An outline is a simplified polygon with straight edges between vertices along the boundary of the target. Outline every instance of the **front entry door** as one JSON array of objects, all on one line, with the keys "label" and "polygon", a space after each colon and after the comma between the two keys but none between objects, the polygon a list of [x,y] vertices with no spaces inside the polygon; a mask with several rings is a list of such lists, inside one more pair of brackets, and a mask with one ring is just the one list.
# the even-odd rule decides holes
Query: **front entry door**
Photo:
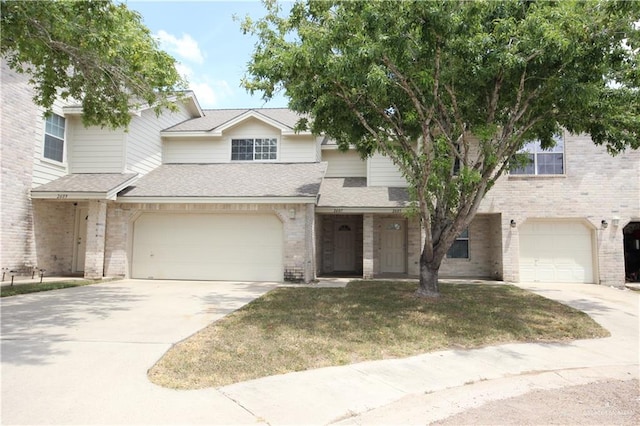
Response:
[{"label": "front entry door", "polygon": [[382,222],[381,241],[381,273],[406,273],[406,250],[405,246],[406,236],[406,221],[402,219],[387,219]]},{"label": "front entry door", "polygon": [[351,221],[336,221],[334,225],[334,237],[335,241],[334,258],[334,271],[347,272],[351,272],[355,270],[355,224]]},{"label": "front entry door", "polygon": [[74,272],[84,272],[85,265],[86,243],[87,229],[88,211],[88,207],[81,207],[77,209],[76,216],[76,223],[75,236],[76,236],[74,257],[75,261]]}]

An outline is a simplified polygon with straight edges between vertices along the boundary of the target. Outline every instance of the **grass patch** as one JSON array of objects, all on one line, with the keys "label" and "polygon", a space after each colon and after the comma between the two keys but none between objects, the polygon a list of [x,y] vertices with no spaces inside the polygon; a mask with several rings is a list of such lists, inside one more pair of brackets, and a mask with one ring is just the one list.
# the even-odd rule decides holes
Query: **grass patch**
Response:
[{"label": "grass patch", "polygon": [[47,291],[66,288],[84,286],[97,283],[102,283],[109,280],[69,280],[67,281],[61,281],[37,283],[21,284],[14,284],[13,286],[7,285],[0,287],[0,297],[4,297],[25,294]]},{"label": "grass patch", "polygon": [[417,287],[415,283],[385,281],[356,281],[343,288],[280,288],[272,291],[173,347],[149,372],[150,379],[156,384],[172,388],[188,389],[219,386],[271,375],[370,360],[404,357],[449,348],[472,348],[509,342],[560,341],[609,336],[608,332],[582,312],[513,286],[503,285],[441,284],[441,298],[436,301],[417,298],[413,294]]}]

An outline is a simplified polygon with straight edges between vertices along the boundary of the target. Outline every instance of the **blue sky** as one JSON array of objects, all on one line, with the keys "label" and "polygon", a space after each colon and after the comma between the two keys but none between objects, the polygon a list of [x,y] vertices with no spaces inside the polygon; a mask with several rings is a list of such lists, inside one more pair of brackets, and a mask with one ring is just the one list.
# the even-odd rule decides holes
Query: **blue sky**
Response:
[{"label": "blue sky", "polygon": [[260,94],[250,95],[240,84],[257,38],[242,34],[240,23],[233,20],[234,14],[242,18],[247,14],[253,18],[259,18],[265,15],[265,10],[261,2],[256,1],[137,1],[129,0],[125,2],[129,8],[140,13],[143,18],[143,22],[160,42],[161,48],[176,58],[180,64],[178,68],[181,74],[185,75],[203,108],[235,108],[286,107],[288,101],[282,96],[276,97],[267,103],[262,100]]}]

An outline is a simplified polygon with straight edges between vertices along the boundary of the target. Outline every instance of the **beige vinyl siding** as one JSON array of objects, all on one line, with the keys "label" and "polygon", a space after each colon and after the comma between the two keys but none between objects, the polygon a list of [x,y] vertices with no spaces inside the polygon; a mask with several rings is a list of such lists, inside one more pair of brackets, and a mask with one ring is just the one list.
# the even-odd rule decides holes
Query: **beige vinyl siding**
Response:
[{"label": "beige vinyl siding", "polygon": [[322,143],[324,139],[324,136],[316,136],[315,139],[315,161],[322,161]]},{"label": "beige vinyl siding", "polygon": [[343,152],[336,150],[324,150],[322,153],[322,160],[328,163],[326,177],[332,178],[341,177],[367,177],[367,171],[366,162],[362,160],[357,152],[353,151]]},{"label": "beige vinyl siding", "polygon": [[379,154],[375,154],[367,160],[367,178],[368,186],[401,187],[408,187],[407,183],[405,179],[401,174],[398,168],[394,165],[390,159]]},{"label": "beige vinyl siding", "polygon": [[281,138],[279,147],[280,149],[279,162],[316,162],[316,148],[315,137],[308,135],[297,135],[295,136],[285,136]]},{"label": "beige vinyl siding", "polygon": [[282,136],[280,130],[273,127],[255,118],[250,118],[239,123],[233,127],[223,132],[223,138],[225,141],[225,146],[227,150],[225,162],[231,162],[231,139],[257,138],[278,138],[277,157],[276,161],[281,162]]},{"label": "beige vinyl siding", "polygon": [[73,118],[72,134],[68,141],[69,150],[68,151],[70,169],[70,173],[122,173],[125,169],[125,145],[126,135],[124,130],[114,130],[104,129],[97,126],[84,127],[79,118]]},{"label": "beige vinyl siding", "polygon": [[[35,141],[34,160],[32,188],[52,181],[67,174],[69,161],[69,141],[72,135],[71,119],[66,116],[65,129],[65,141],[63,158],[63,162],[61,163],[45,158],[43,154],[44,146],[44,134],[45,126],[44,111],[36,114],[36,121],[33,123],[25,123],[32,125],[35,132]],[[58,100],[56,100],[52,108],[54,113],[64,117],[63,108],[65,104]]]},{"label": "beige vinyl siding", "polygon": [[178,163],[218,163],[229,162],[229,149],[227,144],[222,138],[213,138],[204,140],[196,139],[172,140],[165,140],[163,150],[163,163],[167,164]]},{"label": "beige vinyl siding", "polygon": [[180,105],[179,110],[174,112],[169,111],[165,111],[158,117],[154,111],[150,109],[143,111],[140,117],[134,117],[131,123],[127,139],[126,164],[126,171],[139,173],[142,176],[157,167],[162,163],[162,156],[163,150],[160,132],[165,129],[183,121],[187,120],[190,116],[184,105]]}]

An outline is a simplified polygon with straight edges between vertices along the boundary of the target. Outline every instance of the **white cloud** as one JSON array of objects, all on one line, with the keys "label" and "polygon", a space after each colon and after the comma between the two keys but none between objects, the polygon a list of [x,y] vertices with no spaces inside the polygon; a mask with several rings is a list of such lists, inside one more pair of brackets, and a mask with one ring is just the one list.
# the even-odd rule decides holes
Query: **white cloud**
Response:
[{"label": "white cloud", "polygon": [[211,82],[201,81],[191,81],[189,84],[189,88],[193,90],[199,102],[203,108],[219,108],[222,102],[223,104],[225,99],[233,95],[233,91],[227,82],[223,80],[219,80]]},{"label": "white cloud", "polygon": [[187,60],[201,65],[204,61],[204,57],[198,45],[197,41],[192,38],[189,34],[183,33],[181,39],[163,30],[161,30],[154,36],[159,40],[161,47],[170,53]]},{"label": "white cloud", "polygon": [[190,79],[190,78],[193,74],[193,69],[188,66],[182,63],[176,61],[175,66],[176,70],[179,74],[180,75],[188,80]]}]

